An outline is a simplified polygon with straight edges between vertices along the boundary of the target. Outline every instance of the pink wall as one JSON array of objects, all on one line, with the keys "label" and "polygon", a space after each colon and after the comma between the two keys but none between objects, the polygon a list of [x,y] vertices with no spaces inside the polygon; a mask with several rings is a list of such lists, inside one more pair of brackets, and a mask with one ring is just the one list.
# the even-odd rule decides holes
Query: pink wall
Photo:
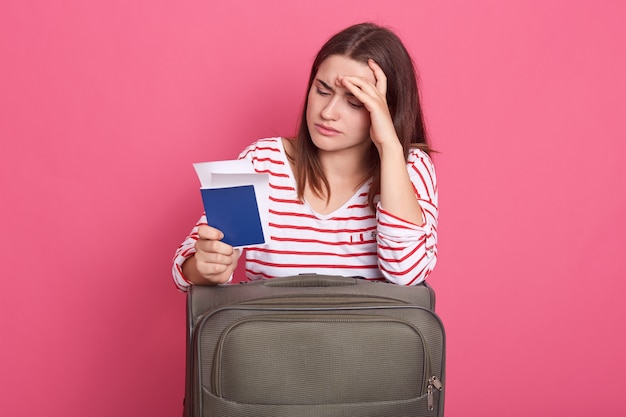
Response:
[{"label": "pink wall", "polygon": [[2,192],[0,246],[4,274],[0,284],[1,416],[176,416],[182,411],[184,359],[184,296],[175,290],[169,275],[171,255],[202,209],[191,162],[234,157],[244,145],[259,137],[293,132],[311,58],[328,35],[356,21],[372,20],[392,26],[402,36],[421,69],[427,118],[434,145],[441,193],[440,262],[430,281],[438,292],[438,311],[446,323],[448,338],[447,416],[613,416],[626,414],[623,378],[626,373],[625,302],[626,175],[621,160],[626,151],[625,105],[626,99],[626,9],[624,1],[496,0],[317,1],[304,6],[291,0],[243,2],[100,0],[23,0],[0,4],[0,184]]}]

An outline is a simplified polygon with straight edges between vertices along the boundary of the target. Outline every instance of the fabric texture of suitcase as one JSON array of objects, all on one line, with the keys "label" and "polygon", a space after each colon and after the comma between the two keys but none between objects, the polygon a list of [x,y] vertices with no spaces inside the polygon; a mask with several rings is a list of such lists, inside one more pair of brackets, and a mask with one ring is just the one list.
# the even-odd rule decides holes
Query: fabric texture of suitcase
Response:
[{"label": "fabric texture of suitcase", "polygon": [[195,286],[190,288],[187,300],[187,367],[184,417],[231,416],[235,417],[354,416],[443,416],[445,369],[445,336],[442,323],[434,311],[435,295],[429,285],[406,287],[354,278],[314,275],[303,275],[247,283],[207,287]]}]

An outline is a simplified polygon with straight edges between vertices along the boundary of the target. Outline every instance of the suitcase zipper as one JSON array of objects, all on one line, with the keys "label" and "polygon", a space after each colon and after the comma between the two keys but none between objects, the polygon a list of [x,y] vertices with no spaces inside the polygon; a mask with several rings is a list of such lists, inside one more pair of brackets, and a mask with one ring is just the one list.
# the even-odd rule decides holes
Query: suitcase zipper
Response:
[{"label": "suitcase zipper", "polygon": [[437,389],[440,393],[443,389],[443,385],[439,379],[435,376],[431,376],[428,381],[427,394],[428,411],[434,411],[434,399],[433,397],[434,389]]}]

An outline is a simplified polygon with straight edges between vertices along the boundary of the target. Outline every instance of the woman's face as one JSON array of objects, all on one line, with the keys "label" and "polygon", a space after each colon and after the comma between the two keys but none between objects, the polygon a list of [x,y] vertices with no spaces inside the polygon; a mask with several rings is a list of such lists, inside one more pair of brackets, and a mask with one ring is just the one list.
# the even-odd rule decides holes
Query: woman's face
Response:
[{"label": "woman's face", "polygon": [[322,62],[313,81],[308,97],[306,116],[308,129],[313,142],[321,151],[337,151],[361,147],[368,150],[370,143],[369,134],[370,124],[370,116],[368,111],[339,81],[339,77],[348,75],[362,77],[376,83],[372,70],[365,64],[340,55],[332,55]]}]

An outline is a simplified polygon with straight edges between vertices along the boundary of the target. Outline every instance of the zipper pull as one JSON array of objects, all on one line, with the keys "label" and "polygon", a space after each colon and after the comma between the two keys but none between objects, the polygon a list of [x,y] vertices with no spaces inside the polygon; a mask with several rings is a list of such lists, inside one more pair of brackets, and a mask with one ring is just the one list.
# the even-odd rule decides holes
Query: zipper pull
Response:
[{"label": "zipper pull", "polygon": [[427,395],[428,411],[433,411],[434,409],[433,391],[433,387],[430,383],[427,388]]},{"label": "zipper pull", "polygon": [[434,411],[434,400],[433,396],[434,388],[441,392],[443,389],[443,385],[439,379],[435,376],[431,376],[428,381],[429,383],[427,387],[427,395],[428,411]]},{"label": "zipper pull", "polygon": [[429,384],[431,385],[439,391],[442,391],[443,389],[443,385],[442,383],[437,376],[431,376],[429,380]]}]

